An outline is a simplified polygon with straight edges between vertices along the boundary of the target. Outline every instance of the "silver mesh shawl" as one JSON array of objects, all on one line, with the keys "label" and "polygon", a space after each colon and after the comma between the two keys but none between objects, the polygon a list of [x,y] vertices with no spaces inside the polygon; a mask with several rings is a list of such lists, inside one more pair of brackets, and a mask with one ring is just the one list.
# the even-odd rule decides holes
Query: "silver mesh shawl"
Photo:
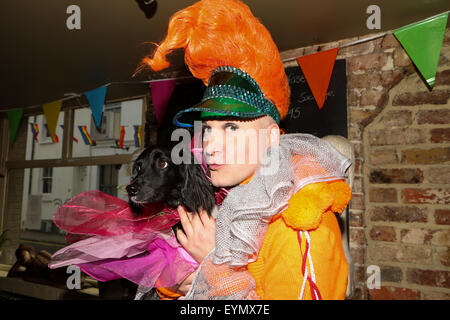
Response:
[{"label": "silver mesh shawl", "polygon": [[254,280],[246,268],[247,264],[256,260],[264,239],[268,225],[272,217],[287,208],[290,197],[305,186],[311,183],[345,179],[345,172],[351,163],[328,142],[308,134],[287,134],[281,136],[279,146],[269,148],[265,153],[261,164],[249,183],[234,187],[225,199],[219,211],[216,221],[216,246],[202,262],[198,268],[189,292],[183,299],[257,299]]}]

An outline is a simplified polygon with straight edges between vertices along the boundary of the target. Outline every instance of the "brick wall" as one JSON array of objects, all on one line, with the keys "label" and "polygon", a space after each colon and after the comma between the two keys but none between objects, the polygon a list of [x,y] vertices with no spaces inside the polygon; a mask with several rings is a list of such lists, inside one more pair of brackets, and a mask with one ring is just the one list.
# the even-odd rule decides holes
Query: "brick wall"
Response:
[{"label": "brick wall", "polygon": [[[367,243],[366,266],[373,264],[381,267],[382,288],[369,290],[368,297],[372,299],[400,298],[405,299],[450,299],[450,159],[450,33],[448,28],[441,54],[435,86],[430,92],[403,51],[391,36],[385,38],[378,48],[382,52],[374,52],[385,65],[372,76],[372,71],[364,70],[365,78],[379,79],[369,85],[357,75],[349,75],[351,88],[356,96],[350,114],[351,124],[360,131],[351,139],[362,137],[361,157],[364,161],[363,170],[363,195],[365,203],[365,222],[362,229]],[[386,87],[383,83],[383,73],[387,73],[394,85]],[[350,67],[363,64],[353,61]],[[351,69],[354,74],[362,68]]]},{"label": "brick wall", "polygon": [[[350,205],[350,250],[355,269],[354,279],[356,287],[353,299],[450,299],[450,99],[450,29],[447,29],[441,53],[435,87],[430,91],[393,34],[339,50],[337,58],[347,60],[348,137],[355,149],[355,176],[352,199]],[[329,49],[369,36],[358,37],[282,52],[282,59],[296,57]],[[381,271],[381,288],[368,290],[366,284],[368,276],[366,270],[369,265],[379,266]],[[287,63],[286,66],[296,65],[296,61]]]}]

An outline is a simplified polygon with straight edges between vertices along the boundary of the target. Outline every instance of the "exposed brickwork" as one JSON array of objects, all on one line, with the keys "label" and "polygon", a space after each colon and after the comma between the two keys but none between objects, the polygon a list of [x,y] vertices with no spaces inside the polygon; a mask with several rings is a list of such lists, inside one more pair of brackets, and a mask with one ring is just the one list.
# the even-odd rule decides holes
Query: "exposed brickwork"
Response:
[{"label": "exposed brickwork", "polygon": [[[358,182],[363,187],[357,191],[362,194],[363,204],[358,198],[354,203],[364,211],[364,225],[367,247],[365,266],[378,265],[381,269],[381,288],[367,290],[368,299],[450,299],[450,209],[450,89],[450,45],[444,42],[436,78],[436,84],[432,91],[428,89],[407,55],[394,36],[386,36],[375,50],[361,58],[353,58],[350,64],[349,84],[359,95],[350,108],[349,124],[352,142],[361,144],[359,157],[363,163],[362,178]],[[355,245],[362,243],[361,237],[354,237]],[[446,40],[450,39],[450,29],[446,30]],[[367,63],[369,56],[375,60]],[[380,53],[384,51],[385,59]]]},{"label": "exposed brickwork", "polygon": [[398,163],[398,158],[397,151],[394,149],[377,149],[379,150],[375,150],[371,151],[369,158],[371,166],[372,165],[379,165],[394,164]]},{"label": "exposed brickwork", "polygon": [[392,105],[395,106],[413,106],[430,104],[437,105],[446,105],[448,100],[450,96],[450,90],[434,90],[431,92],[427,91],[417,92],[408,92],[399,94],[394,97]]},{"label": "exposed brickwork", "polygon": [[[418,111],[417,116],[417,123],[420,124],[449,124],[450,122],[450,107],[449,109],[445,109],[427,110]],[[447,100],[443,97],[443,102],[448,100],[448,96],[446,96]]]},{"label": "exposed brickwork", "polygon": [[397,202],[398,197],[397,196],[397,190],[394,188],[371,188],[369,191],[369,198],[371,202],[375,202],[379,203],[382,202]]},{"label": "exposed brickwork", "polygon": [[375,169],[370,171],[370,177],[369,181],[372,183],[394,183],[415,184],[420,183],[424,180],[423,172],[419,169]]},{"label": "exposed brickwork", "polygon": [[450,210],[448,209],[437,209],[434,213],[435,223],[441,225],[450,225]]},{"label": "exposed brickwork", "polygon": [[402,192],[402,199],[404,203],[417,204],[450,204],[450,189],[438,188],[423,188],[419,189],[413,188],[405,188]]},{"label": "exposed brickwork", "polygon": [[384,241],[388,241],[392,242],[396,240],[396,233],[394,228],[390,226],[374,226],[370,231],[370,238],[373,240]]},{"label": "exposed brickwork", "polygon": [[401,282],[403,278],[403,273],[401,268],[400,267],[388,266],[382,266],[380,272],[381,270],[381,281],[386,282]]},{"label": "exposed brickwork", "polygon": [[428,221],[428,217],[427,208],[417,207],[409,207],[385,206],[381,207],[377,206],[373,207],[372,207],[367,211],[370,217],[371,222],[372,221],[399,222],[404,223],[412,223],[414,222],[425,223]]},{"label": "exposed brickwork", "polygon": [[450,161],[450,147],[441,147],[439,148],[423,148],[406,149],[401,152],[401,162],[405,164],[441,164]]},{"label": "exposed brickwork", "polygon": [[436,128],[438,129],[434,129],[430,130],[431,138],[430,136],[430,141],[434,143],[446,143],[450,142],[450,128]]},{"label": "exposed brickwork", "polygon": [[436,287],[440,287],[450,289],[450,272],[442,270],[432,270],[413,268],[407,268],[407,279],[409,282],[425,286]]},{"label": "exposed brickwork", "polygon": [[373,289],[369,291],[369,299],[374,300],[420,300],[420,291],[406,288],[391,287],[387,286],[384,286],[379,289]]}]

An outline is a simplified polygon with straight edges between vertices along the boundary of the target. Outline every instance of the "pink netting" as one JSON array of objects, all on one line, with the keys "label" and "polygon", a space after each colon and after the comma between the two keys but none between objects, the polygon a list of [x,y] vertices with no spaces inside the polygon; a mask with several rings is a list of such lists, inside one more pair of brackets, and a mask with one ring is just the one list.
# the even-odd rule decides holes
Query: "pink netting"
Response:
[{"label": "pink netting", "polygon": [[[89,191],[80,194],[58,208],[54,217],[54,222],[58,227],[67,232],[66,239],[71,245],[62,248],[53,255],[49,265],[51,269],[73,265],[77,265],[83,271],[99,281],[107,281],[121,278],[125,278],[139,285],[147,288],[158,287],[170,287],[180,282],[197,268],[198,264],[184,249],[177,241],[171,227],[180,220],[176,210],[169,208],[165,208],[160,204],[150,204],[144,208],[142,214],[135,218],[127,202],[99,191]],[[227,192],[223,189],[215,194],[217,203],[221,203]]]},{"label": "pink netting", "polygon": [[177,241],[171,230],[164,232],[157,231],[146,234],[134,234],[130,232],[118,235],[105,237],[96,235],[77,242],[60,250],[53,255],[49,265],[51,269],[72,265],[77,265],[83,271],[99,281],[108,281],[121,278],[125,278],[139,285],[149,288],[156,286],[168,287],[177,284],[198,267],[198,263],[187,253]]},{"label": "pink netting", "polygon": [[74,242],[78,237],[71,234],[80,235],[91,235],[108,236],[117,235],[130,232],[141,234],[168,229],[179,221],[177,210],[165,209],[163,205],[158,203],[150,204],[143,208],[142,214],[138,217],[134,217],[128,202],[118,198],[111,196],[100,191],[87,191],[78,195],[58,208],[54,216],[54,223],[61,229],[68,233],[67,242]]}]

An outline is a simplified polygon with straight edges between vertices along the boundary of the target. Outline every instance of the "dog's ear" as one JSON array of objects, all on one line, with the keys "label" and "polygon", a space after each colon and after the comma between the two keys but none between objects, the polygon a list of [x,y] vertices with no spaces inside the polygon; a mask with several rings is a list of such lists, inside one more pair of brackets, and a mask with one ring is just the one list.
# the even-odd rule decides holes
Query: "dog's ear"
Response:
[{"label": "dog's ear", "polygon": [[215,204],[214,190],[204,173],[199,165],[191,164],[183,164],[180,169],[184,179],[184,183],[181,192],[184,204],[190,212],[198,212],[202,207],[210,215]]}]

